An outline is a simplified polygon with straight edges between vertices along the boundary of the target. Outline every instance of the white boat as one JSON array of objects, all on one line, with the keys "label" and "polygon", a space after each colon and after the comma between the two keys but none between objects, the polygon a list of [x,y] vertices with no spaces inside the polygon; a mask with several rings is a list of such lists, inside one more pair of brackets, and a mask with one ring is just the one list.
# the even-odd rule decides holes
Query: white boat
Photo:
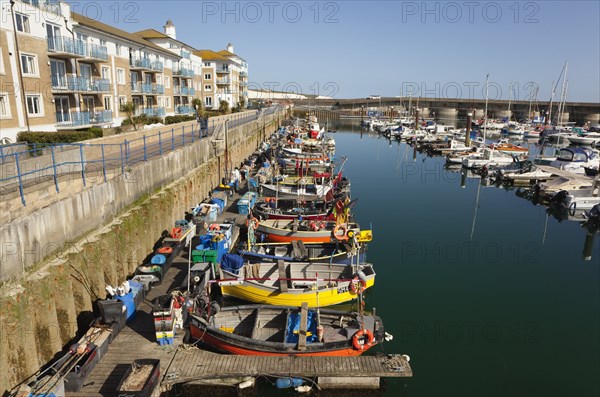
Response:
[{"label": "white boat", "polygon": [[484,148],[482,154],[475,156],[468,156],[462,159],[462,163],[463,167],[470,168],[513,163],[515,161],[513,156],[506,154],[490,148]]},{"label": "white boat", "polygon": [[581,145],[593,145],[599,142],[600,142],[600,134],[596,133],[594,134],[589,134],[585,136],[581,135],[575,135],[567,137],[567,138],[572,144]]},{"label": "white boat", "polygon": [[555,194],[550,201],[563,207],[571,211],[582,210],[588,210],[592,208],[596,205],[600,204],[600,198],[599,194],[600,184],[600,179],[595,179],[590,187],[586,188],[566,190],[562,190]]},{"label": "white boat", "polygon": [[549,165],[575,174],[584,174],[585,172],[584,167],[594,166],[598,165],[599,159],[598,152],[590,148],[574,146],[575,147],[568,147],[560,149],[558,156],[554,161],[551,161]]},{"label": "white boat", "polygon": [[310,200],[323,199],[332,189],[331,184],[309,184],[287,185],[283,184],[279,185],[269,184],[261,184],[263,195],[271,197],[277,197],[281,199],[292,199],[299,198],[303,200]]}]

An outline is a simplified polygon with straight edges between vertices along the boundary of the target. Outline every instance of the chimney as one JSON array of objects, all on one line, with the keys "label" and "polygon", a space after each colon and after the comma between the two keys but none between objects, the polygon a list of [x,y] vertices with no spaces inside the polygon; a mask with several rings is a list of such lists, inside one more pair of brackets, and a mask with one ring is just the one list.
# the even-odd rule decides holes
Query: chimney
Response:
[{"label": "chimney", "polygon": [[234,48],[232,43],[228,43],[227,47],[227,51],[231,53],[234,53]]},{"label": "chimney", "polygon": [[165,34],[173,39],[176,39],[176,31],[175,26],[172,21],[172,20],[169,19],[164,26],[164,32]]}]

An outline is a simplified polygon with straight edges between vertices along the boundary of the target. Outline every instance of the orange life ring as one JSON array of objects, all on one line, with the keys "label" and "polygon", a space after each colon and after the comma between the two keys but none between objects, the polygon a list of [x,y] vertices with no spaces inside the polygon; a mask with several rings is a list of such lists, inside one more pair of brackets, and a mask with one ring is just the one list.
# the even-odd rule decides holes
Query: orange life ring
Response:
[{"label": "orange life ring", "polygon": [[353,347],[357,350],[362,351],[369,348],[373,346],[374,342],[374,337],[373,332],[369,330],[361,329],[354,334],[352,340]]},{"label": "orange life ring", "polygon": [[171,237],[174,239],[179,239],[182,237],[183,231],[181,227],[174,227],[171,232]]},{"label": "orange life ring", "polygon": [[157,253],[162,254],[171,254],[173,252],[173,248],[169,246],[163,246],[157,250]]},{"label": "orange life ring", "polygon": [[365,281],[360,279],[356,275],[350,282],[349,289],[352,294],[356,294],[365,292],[366,287],[366,283]]},{"label": "orange life ring", "polygon": [[246,224],[246,225],[249,229],[251,223],[253,223],[253,229],[257,229],[259,225],[259,222],[257,218],[255,217],[251,217],[253,218],[247,219]]},{"label": "orange life ring", "polygon": [[[334,238],[340,241],[347,241],[348,239],[347,233],[348,229],[346,224],[336,224],[336,225],[333,230],[333,234]],[[343,234],[338,234],[339,230],[343,230]]]},{"label": "orange life ring", "polygon": [[210,231],[219,231],[220,229],[220,228],[219,224],[211,224],[209,228]]}]

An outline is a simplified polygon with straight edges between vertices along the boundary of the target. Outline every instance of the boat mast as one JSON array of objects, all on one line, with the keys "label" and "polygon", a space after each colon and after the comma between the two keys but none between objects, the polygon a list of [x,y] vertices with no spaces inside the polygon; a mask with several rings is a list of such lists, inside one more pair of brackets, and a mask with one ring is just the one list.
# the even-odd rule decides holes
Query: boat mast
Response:
[{"label": "boat mast", "polygon": [[486,83],[485,87],[486,91],[484,115],[484,128],[483,139],[485,145],[486,134],[488,121],[487,118],[488,107],[489,91],[488,93],[489,87],[489,72],[486,76]]},{"label": "boat mast", "polygon": [[564,108],[566,100],[566,96],[568,84],[567,77],[568,61],[566,61],[565,64],[563,71],[564,71],[563,82],[561,93],[561,100],[559,105],[558,114],[558,125],[562,125],[563,118],[564,112]]},{"label": "boat mast", "polygon": [[510,124],[511,120],[511,96],[513,88],[513,82],[510,82],[509,86],[508,101],[508,124]]}]

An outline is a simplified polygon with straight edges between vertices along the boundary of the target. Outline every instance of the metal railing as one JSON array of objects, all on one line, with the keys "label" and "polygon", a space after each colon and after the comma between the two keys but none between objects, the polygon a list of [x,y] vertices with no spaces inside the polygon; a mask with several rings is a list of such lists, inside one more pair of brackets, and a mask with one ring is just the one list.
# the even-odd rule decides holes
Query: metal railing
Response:
[{"label": "metal railing", "polygon": [[56,122],[58,127],[74,127],[89,126],[99,124],[111,123],[113,119],[112,115],[112,111],[102,111],[98,112],[62,112],[56,113]]},{"label": "metal railing", "polygon": [[182,105],[176,107],[175,112],[177,114],[189,114],[195,112],[195,110],[192,106]]},{"label": "metal railing", "polygon": [[83,57],[86,56],[86,45],[83,41],[79,40],[75,40],[71,38],[58,36],[57,36],[47,38],[48,48],[48,52],[55,53],[64,53]]},{"label": "metal railing", "polygon": [[[43,187],[44,182],[54,184],[56,192],[60,192],[59,182],[69,178],[81,180],[84,187],[91,176],[100,177],[107,181],[109,173],[114,172],[115,175],[124,175],[131,172],[130,167],[155,158],[213,135],[216,126],[222,126],[225,120],[229,120],[228,127],[232,128],[245,124],[262,120],[277,111],[276,106],[259,112],[248,111],[209,119],[207,129],[201,131],[200,124],[194,123],[171,128],[166,127],[158,132],[130,140],[125,139],[120,143],[103,144],[85,143],[64,143],[30,144],[22,143],[0,146],[0,165],[4,167],[0,181],[0,187],[7,195],[11,191],[17,191],[24,207],[26,203],[25,189],[36,190]],[[57,122],[65,123],[82,124],[93,121],[98,122],[113,115],[110,111],[94,113],[85,112],[71,113],[66,116],[57,114]],[[151,108],[152,112],[164,111],[164,108]],[[191,107],[186,107],[192,111]]]},{"label": "metal railing", "polygon": [[162,72],[164,69],[164,65],[162,62],[155,60],[154,61],[148,58],[136,58],[134,57],[130,59],[130,66],[133,68],[138,68],[156,71]]},{"label": "metal railing", "polygon": [[110,92],[110,79],[93,78],[71,75],[67,75],[65,76],[51,76],[52,88],[55,91],[66,91],[89,92]]},{"label": "metal railing", "polygon": [[174,69],[173,74],[175,76],[180,76],[192,78],[194,77],[194,70],[184,68]]},{"label": "metal railing", "polygon": [[92,58],[104,60],[108,60],[108,54],[107,47],[105,46],[100,45],[96,44],[87,44],[88,49],[87,53],[87,57]]}]

